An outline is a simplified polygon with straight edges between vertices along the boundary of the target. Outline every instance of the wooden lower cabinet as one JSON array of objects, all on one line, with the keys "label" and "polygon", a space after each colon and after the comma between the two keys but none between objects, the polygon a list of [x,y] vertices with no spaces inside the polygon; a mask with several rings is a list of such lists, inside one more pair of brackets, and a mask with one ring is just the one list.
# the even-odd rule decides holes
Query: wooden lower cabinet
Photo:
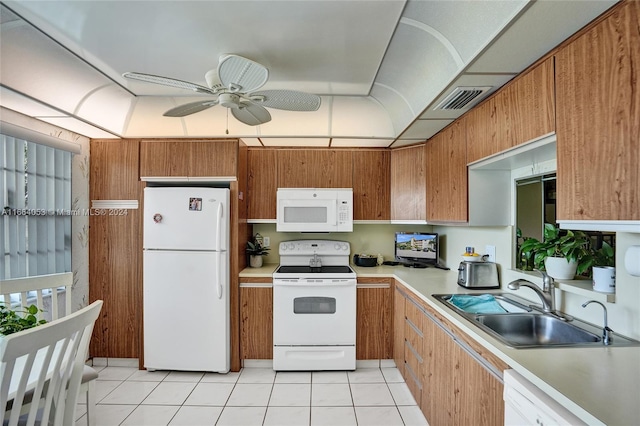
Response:
[{"label": "wooden lower cabinet", "polygon": [[356,359],[360,360],[373,359],[389,359],[393,357],[392,328],[393,324],[392,303],[392,279],[364,278],[359,278],[357,288],[356,335]]},{"label": "wooden lower cabinet", "polygon": [[[394,351],[394,358],[411,392],[430,425],[494,425],[503,424],[504,420],[503,384],[501,378],[501,372],[510,367],[474,341],[421,300],[413,296],[400,284],[396,282],[394,306]],[[404,350],[400,351],[400,336],[402,336]]]},{"label": "wooden lower cabinet", "polygon": [[250,279],[240,278],[240,355],[241,359],[273,359],[273,295],[272,280],[268,278]]}]

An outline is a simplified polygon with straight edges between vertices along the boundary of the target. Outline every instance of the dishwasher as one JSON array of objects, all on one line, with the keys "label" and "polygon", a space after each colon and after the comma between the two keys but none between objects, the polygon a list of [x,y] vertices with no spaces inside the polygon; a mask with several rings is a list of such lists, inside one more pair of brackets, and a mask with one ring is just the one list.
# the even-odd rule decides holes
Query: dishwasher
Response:
[{"label": "dishwasher", "polygon": [[584,425],[586,424],[550,397],[540,389],[514,370],[510,369],[504,371],[504,389],[505,415],[504,426],[538,425],[541,426],[560,425]]}]

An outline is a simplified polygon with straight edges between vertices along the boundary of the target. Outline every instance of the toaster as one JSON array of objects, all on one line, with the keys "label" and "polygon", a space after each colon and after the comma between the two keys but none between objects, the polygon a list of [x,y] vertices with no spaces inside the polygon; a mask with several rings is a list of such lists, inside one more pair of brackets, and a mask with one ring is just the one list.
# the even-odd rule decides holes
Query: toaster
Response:
[{"label": "toaster", "polygon": [[458,277],[457,284],[465,288],[482,289],[487,289],[500,288],[497,264],[493,262],[474,262],[462,261],[459,266],[458,271]]}]

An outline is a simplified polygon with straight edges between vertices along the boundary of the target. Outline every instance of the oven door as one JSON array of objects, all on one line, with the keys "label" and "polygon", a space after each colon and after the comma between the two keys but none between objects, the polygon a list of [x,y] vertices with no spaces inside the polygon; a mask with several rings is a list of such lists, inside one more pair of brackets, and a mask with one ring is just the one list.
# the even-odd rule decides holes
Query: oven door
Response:
[{"label": "oven door", "polygon": [[273,283],[273,331],[274,345],[292,346],[355,345],[356,337],[356,279],[276,279]]}]

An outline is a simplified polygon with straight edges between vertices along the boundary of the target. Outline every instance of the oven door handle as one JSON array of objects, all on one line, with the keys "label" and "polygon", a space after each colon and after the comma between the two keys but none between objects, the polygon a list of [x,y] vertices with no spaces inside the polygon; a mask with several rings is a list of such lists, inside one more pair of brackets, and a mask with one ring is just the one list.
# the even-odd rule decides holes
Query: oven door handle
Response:
[{"label": "oven door handle", "polygon": [[306,280],[301,280],[297,281],[273,281],[273,286],[294,287],[308,288],[311,287],[355,287],[357,281],[353,280],[333,281],[318,282],[314,280],[310,282]]}]

